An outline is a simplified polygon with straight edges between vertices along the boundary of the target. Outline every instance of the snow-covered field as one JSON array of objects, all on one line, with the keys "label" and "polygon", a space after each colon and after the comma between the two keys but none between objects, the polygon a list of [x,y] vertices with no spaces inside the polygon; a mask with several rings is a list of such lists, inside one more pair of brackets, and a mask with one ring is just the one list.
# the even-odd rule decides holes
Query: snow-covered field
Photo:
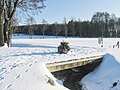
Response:
[{"label": "snow-covered field", "polygon": [[[113,50],[113,45],[115,45],[117,41],[120,41],[120,39],[115,38],[115,39],[112,38],[108,39],[104,39],[104,46],[102,49],[98,43],[98,39],[96,38],[53,38],[47,39],[49,38],[43,39],[14,39],[16,38],[12,39],[12,47],[10,48],[4,47],[0,47],[0,90],[66,90],[68,89],[61,85],[63,84],[55,78],[53,76],[46,67],[45,65],[46,63],[57,62],[63,61],[71,59],[76,59],[82,57],[90,56],[95,55],[99,55],[109,53],[113,55],[114,56],[112,56],[108,54],[105,56],[104,61],[101,66],[99,66],[98,70],[85,77],[82,81],[84,87],[88,89],[85,90],[93,90],[93,89],[93,87],[97,89],[94,89],[95,90],[119,90],[120,86],[120,70],[120,64],[118,63],[120,59],[120,48],[119,50],[116,46]],[[64,41],[62,40],[69,42],[71,49],[68,53],[69,54],[58,54],[57,52],[57,48],[61,41]],[[54,82],[54,85],[50,85],[49,81],[51,78]],[[114,88],[112,86],[114,82],[118,82],[117,83],[118,86]],[[97,77],[95,78],[89,78],[91,77]]]}]

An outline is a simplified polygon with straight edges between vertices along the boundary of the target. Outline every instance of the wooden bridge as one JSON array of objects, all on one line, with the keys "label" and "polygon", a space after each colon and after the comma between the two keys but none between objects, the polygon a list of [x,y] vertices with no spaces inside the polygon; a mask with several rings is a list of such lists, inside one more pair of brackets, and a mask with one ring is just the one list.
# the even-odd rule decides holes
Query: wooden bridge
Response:
[{"label": "wooden bridge", "polygon": [[51,63],[47,63],[46,65],[47,67],[50,71],[51,72],[62,71],[60,70],[70,69],[81,66],[91,63],[100,62],[102,61],[104,55],[98,55],[96,56],[92,56],[78,59],[73,59],[65,61]]}]

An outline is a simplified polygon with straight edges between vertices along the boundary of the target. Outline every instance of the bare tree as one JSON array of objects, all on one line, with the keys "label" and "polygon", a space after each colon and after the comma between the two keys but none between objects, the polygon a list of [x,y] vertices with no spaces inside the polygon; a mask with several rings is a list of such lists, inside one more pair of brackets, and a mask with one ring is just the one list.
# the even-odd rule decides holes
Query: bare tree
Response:
[{"label": "bare tree", "polygon": [[72,16],[71,18],[72,24],[71,29],[72,27],[72,33],[73,39],[75,36],[75,22],[74,24],[75,20]]},{"label": "bare tree", "polygon": [[43,32],[43,37],[44,39],[45,31],[47,28],[47,20],[46,22],[43,18],[42,24],[43,22],[42,34]]},{"label": "bare tree", "polygon": [[26,21],[26,23],[28,26],[28,30],[29,38],[32,39],[33,30],[34,28],[33,24],[37,23],[36,22],[33,17],[28,17]]},{"label": "bare tree", "polygon": [[3,16],[2,16],[4,9],[4,0],[0,0],[0,46],[3,46],[4,44],[4,38],[3,25]]},{"label": "bare tree", "polygon": [[[9,47],[10,44],[9,44],[11,40],[11,34],[12,34],[11,30],[12,32],[11,28],[11,24],[13,17],[15,14],[16,13],[18,13],[18,16],[21,11],[23,16],[24,15],[25,17],[29,15],[30,14],[35,15],[33,14],[39,13],[41,9],[45,7],[43,2],[46,0],[0,0],[0,13],[1,19],[3,14],[4,14],[4,38],[5,41],[4,42],[7,42]],[[3,38],[2,40],[3,37],[0,38],[0,43],[1,43],[3,42]],[[0,27],[2,26],[1,24]],[[2,36],[3,34],[1,35],[0,36]],[[2,31],[1,32],[2,34]]]},{"label": "bare tree", "polygon": [[58,22],[56,22],[55,21],[54,26],[55,33],[56,39],[57,37],[60,32],[61,28],[59,26]]},{"label": "bare tree", "polygon": [[12,31],[13,33],[17,32],[19,23],[18,19],[15,17],[13,17],[12,22]]},{"label": "bare tree", "polygon": [[13,0],[15,1],[11,0],[5,0],[4,4],[5,2],[4,13],[4,41],[7,42],[8,48],[10,46],[11,38],[12,31],[11,28],[12,19],[17,7],[19,0]]},{"label": "bare tree", "polygon": [[64,18],[64,22],[63,20],[64,24],[65,36],[67,39],[67,21],[65,17]]}]

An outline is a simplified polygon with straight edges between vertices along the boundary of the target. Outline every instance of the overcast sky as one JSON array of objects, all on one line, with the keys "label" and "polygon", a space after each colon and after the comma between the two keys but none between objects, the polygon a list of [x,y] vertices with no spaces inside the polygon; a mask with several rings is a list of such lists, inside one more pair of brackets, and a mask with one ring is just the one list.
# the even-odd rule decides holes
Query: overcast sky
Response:
[{"label": "overcast sky", "polygon": [[63,22],[63,18],[66,17],[68,21],[69,19],[70,21],[71,17],[73,17],[77,20],[78,18],[82,20],[90,20],[93,14],[98,11],[103,12],[113,13],[118,17],[120,17],[120,0],[46,0],[45,2],[46,8],[42,10],[42,13],[37,16],[36,15],[36,19],[37,23],[41,23],[42,21],[42,19],[44,19],[49,23],[53,23],[57,21],[57,22],[61,23]]}]

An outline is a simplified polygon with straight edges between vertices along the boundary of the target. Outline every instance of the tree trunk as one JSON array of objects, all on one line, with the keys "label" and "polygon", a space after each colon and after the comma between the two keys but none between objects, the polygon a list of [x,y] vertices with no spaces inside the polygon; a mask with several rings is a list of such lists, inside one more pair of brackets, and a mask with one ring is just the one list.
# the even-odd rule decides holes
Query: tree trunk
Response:
[{"label": "tree trunk", "polygon": [[7,43],[7,46],[10,47],[10,40],[11,32],[11,28],[9,27],[12,27],[8,24],[10,24],[8,20],[5,20],[4,27],[4,42]]},{"label": "tree trunk", "polygon": [[7,40],[7,30],[8,26],[5,20],[4,25],[4,41],[6,44]]},{"label": "tree trunk", "polygon": [[8,41],[7,39],[8,44],[7,42],[8,47],[11,47],[11,43],[12,33],[11,22],[8,22],[7,26],[8,24]]},{"label": "tree trunk", "polygon": [[0,14],[0,46],[4,46],[4,38],[3,29],[3,25],[2,14]]},{"label": "tree trunk", "polygon": [[67,25],[65,23],[65,36],[67,39]]}]

